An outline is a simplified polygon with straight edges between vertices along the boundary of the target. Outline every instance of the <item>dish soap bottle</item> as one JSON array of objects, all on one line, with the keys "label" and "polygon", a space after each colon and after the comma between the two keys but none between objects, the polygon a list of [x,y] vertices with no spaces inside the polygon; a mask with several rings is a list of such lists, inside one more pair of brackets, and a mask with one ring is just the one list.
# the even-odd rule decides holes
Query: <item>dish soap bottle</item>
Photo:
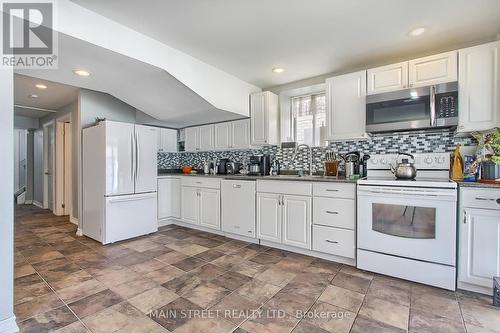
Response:
[{"label": "dish soap bottle", "polygon": [[452,177],[451,175],[452,180],[457,181],[462,181],[464,177],[463,159],[460,150],[460,144],[457,144],[453,155],[452,170]]}]

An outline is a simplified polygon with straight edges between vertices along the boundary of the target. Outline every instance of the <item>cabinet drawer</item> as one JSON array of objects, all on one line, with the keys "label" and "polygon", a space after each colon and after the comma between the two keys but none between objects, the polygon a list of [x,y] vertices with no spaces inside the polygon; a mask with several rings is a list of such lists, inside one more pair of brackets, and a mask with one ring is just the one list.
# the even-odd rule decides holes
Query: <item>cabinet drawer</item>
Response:
[{"label": "cabinet drawer", "polygon": [[310,196],[312,193],[312,184],[308,182],[298,181],[271,181],[273,180],[265,181],[267,180],[262,181],[258,180],[257,183],[257,192],[278,193],[294,195],[301,195]]},{"label": "cabinet drawer", "polygon": [[313,250],[339,256],[350,258],[355,258],[355,232],[352,230],[348,230],[315,225],[313,228]]},{"label": "cabinet drawer", "polygon": [[487,209],[500,209],[500,189],[462,189],[462,207],[484,208]]},{"label": "cabinet drawer", "polygon": [[313,203],[313,224],[350,229],[355,230],[355,201],[351,199],[329,198],[319,197],[315,197]]},{"label": "cabinet drawer", "polygon": [[200,187],[207,188],[220,189],[220,179],[214,178],[205,178],[198,176],[183,176],[182,179],[182,186]]},{"label": "cabinet drawer", "polygon": [[356,184],[336,183],[315,183],[313,186],[313,190],[314,196],[319,196],[336,198],[355,199],[356,193]]}]

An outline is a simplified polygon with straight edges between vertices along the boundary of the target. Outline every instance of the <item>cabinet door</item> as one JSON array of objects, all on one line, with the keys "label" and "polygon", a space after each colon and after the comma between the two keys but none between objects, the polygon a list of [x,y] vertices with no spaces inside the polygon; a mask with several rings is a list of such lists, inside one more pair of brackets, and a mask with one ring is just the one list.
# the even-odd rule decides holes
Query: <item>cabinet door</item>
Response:
[{"label": "cabinet door", "polygon": [[283,244],[294,246],[307,249],[311,249],[311,197],[285,195],[283,202]]},{"label": "cabinet door", "polygon": [[467,132],[485,130],[500,126],[500,42],[496,42],[487,44],[460,50],[459,53],[459,125],[457,129],[460,132]]},{"label": "cabinet door", "polygon": [[171,217],[178,218],[182,217],[181,216],[181,179],[179,178],[174,178],[170,180],[171,184],[170,186],[171,192],[170,191],[171,199],[170,197],[171,207]]},{"label": "cabinet door", "polygon": [[368,95],[404,89],[408,87],[408,62],[402,62],[398,63],[389,65],[371,69],[367,70],[368,84]]},{"label": "cabinet door", "polygon": [[448,82],[457,81],[458,77],[457,58],[458,58],[457,51],[450,52],[434,55],[409,61],[409,87],[416,87],[425,86]]},{"label": "cabinet door", "polygon": [[326,101],[327,105],[327,140],[338,140],[362,138],[365,136],[366,110],[366,71],[359,72],[348,74],[327,79]]},{"label": "cabinet door", "polygon": [[171,179],[158,179],[157,202],[158,205],[157,210],[158,219],[162,219],[167,218],[171,216],[172,207],[171,196]]},{"label": "cabinet door", "polygon": [[191,187],[183,186],[181,190],[181,217],[184,222],[189,223],[195,224],[199,224],[199,193],[197,188]]},{"label": "cabinet door", "polygon": [[221,223],[223,231],[249,237],[255,237],[255,190],[256,186],[255,181],[246,181],[224,180],[222,183],[222,216]]},{"label": "cabinet door", "polygon": [[240,120],[232,122],[232,148],[239,149],[250,148],[250,119],[243,119],[245,120]]},{"label": "cabinet door", "polygon": [[212,189],[199,189],[199,211],[200,225],[211,228],[215,229],[220,230],[220,191]]},{"label": "cabinet door", "polygon": [[215,149],[220,150],[231,148],[232,148],[232,123],[230,122],[227,122],[223,123],[219,123],[214,125],[215,133]]},{"label": "cabinet door", "polygon": [[199,129],[199,146],[200,150],[204,151],[213,150],[214,148],[214,125],[206,125],[204,126],[200,126]]},{"label": "cabinet door", "polygon": [[196,127],[185,128],[185,150],[188,151],[196,151],[200,149],[199,144],[199,129],[200,128]]},{"label": "cabinet door", "polygon": [[165,129],[165,128],[160,130],[161,134],[161,139],[162,151],[165,152],[177,152],[177,130],[169,129]]},{"label": "cabinet door", "polygon": [[459,281],[465,282],[479,286],[490,288],[492,287],[492,276],[500,276],[500,211],[495,210],[470,209],[466,208],[464,214],[464,218],[460,225],[460,254]]},{"label": "cabinet door", "polygon": [[257,145],[262,144],[266,144],[268,140],[268,126],[269,126],[267,117],[266,102],[265,93],[257,93],[251,95],[250,100],[251,127],[251,144]]},{"label": "cabinet door", "polygon": [[281,195],[277,194],[261,193],[257,193],[257,238],[274,242],[281,243],[281,228],[282,214]]},{"label": "cabinet door", "polygon": [[162,152],[164,151],[163,144],[163,138],[161,129],[159,129],[157,133],[157,150],[158,152]]}]

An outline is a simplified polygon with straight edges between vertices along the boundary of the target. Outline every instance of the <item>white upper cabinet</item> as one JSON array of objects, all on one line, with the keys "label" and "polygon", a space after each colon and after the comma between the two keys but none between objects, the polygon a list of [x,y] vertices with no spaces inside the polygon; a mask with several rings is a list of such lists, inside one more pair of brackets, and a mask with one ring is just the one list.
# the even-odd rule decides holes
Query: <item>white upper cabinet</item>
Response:
[{"label": "white upper cabinet", "polygon": [[500,41],[459,50],[459,125],[457,129],[458,132],[467,132],[487,130],[496,127],[500,127]]},{"label": "white upper cabinet", "polygon": [[240,120],[232,122],[232,148],[238,149],[249,148],[250,146],[250,119],[243,119],[245,120]]},{"label": "white upper cabinet", "polygon": [[404,89],[408,87],[408,61],[403,62],[370,69],[367,72],[367,84],[368,82],[367,91],[368,95]]},{"label": "white upper cabinet", "polygon": [[215,124],[215,149],[227,149],[232,148],[232,126],[231,122],[227,122],[223,123],[219,123]]},{"label": "white upper cabinet", "polygon": [[268,91],[264,92],[256,93],[250,95],[251,134],[251,144],[254,145],[278,144],[279,138],[279,119],[278,96]]},{"label": "white upper cabinet", "polygon": [[425,86],[448,82],[457,81],[458,77],[457,57],[458,59],[457,51],[450,52],[439,54],[417,59],[411,60],[410,59],[408,68],[409,72],[409,87],[416,87]]},{"label": "white upper cabinet", "polygon": [[361,71],[327,79],[326,81],[327,131],[327,140],[340,140],[361,138],[365,138],[366,108],[366,71]]},{"label": "white upper cabinet", "polygon": [[164,128],[158,128],[158,152],[177,152],[177,130],[170,129]]},{"label": "white upper cabinet", "polygon": [[250,147],[250,121],[251,120],[247,119],[235,121],[215,124],[214,131],[215,129],[215,150],[232,149],[242,149]]},{"label": "white upper cabinet", "polygon": [[214,126],[212,123],[211,125],[207,125],[195,127],[190,127],[185,129],[185,151],[206,151],[214,149]]}]

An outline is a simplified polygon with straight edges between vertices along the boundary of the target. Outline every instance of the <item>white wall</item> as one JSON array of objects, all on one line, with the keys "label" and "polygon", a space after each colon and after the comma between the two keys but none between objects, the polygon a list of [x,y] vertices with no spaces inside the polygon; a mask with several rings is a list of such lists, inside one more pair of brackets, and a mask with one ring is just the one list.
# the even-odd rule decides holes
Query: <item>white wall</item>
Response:
[{"label": "white wall", "polygon": [[37,129],[39,126],[39,122],[37,118],[33,118],[22,116],[15,115],[14,118],[14,128],[19,129]]},{"label": "white wall", "polygon": [[0,305],[0,332],[14,332],[17,328],[13,311],[13,228],[14,219],[13,208],[13,180],[14,182],[13,169],[14,162],[13,155],[14,143],[13,130],[14,126],[13,119],[13,74],[12,70],[0,68],[0,99],[1,103],[0,122],[0,149],[2,156],[2,163],[0,163],[0,172],[3,176],[2,189],[0,192],[0,255],[1,259],[0,272],[0,284],[1,288]]}]

